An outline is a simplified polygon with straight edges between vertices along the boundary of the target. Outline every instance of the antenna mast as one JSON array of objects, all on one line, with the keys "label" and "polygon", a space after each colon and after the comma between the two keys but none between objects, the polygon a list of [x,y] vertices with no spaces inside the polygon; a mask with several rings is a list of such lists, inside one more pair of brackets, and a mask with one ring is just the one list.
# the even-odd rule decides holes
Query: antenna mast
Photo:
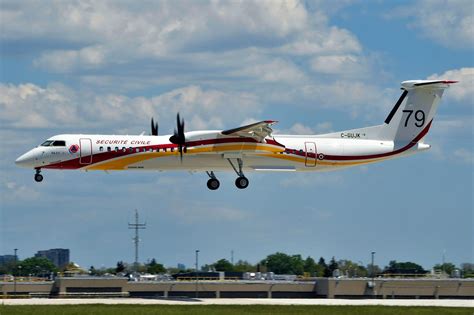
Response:
[{"label": "antenna mast", "polygon": [[142,229],[146,229],[146,223],[139,223],[139,217],[138,210],[135,209],[135,223],[128,223],[128,228],[130,229],[134,229],[135,231],[135,237],[131,239],[133,239],[135,246],[135,257],[134,268],[137,273],[138,271],[138,265],[139,267],[138,258],[138,251],[140,239],[139,236],[139,230]]}]

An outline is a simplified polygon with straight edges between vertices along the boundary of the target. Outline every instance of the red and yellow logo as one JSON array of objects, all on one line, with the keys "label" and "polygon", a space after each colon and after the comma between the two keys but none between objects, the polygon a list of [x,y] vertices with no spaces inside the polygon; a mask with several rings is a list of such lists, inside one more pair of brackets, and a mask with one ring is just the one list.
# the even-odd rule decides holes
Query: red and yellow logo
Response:
[{"label": "red and yellow logo", "polygon": [[71,145],[69,148],[69,152],[72,154],[74,154],[78,152],[79,150],[79,145],[75,144]]}]

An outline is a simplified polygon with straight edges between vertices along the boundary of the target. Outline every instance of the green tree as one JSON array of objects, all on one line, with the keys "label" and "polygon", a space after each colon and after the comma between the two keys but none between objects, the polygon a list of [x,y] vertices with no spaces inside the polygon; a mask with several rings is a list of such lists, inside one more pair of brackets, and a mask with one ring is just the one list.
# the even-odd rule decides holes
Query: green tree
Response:
[{"label": "green tree", "polygon": [[243,272],[255,272],[257,269],[256,265],[253,265],[247,261],[239,260],[234,266],[234,271]]},{"label": "green tree", "polygon": [[338,264],[334,256],[333,256],[330,261],[330,263],[328,267],[329,275],[329,277],[332,277],[333,273],[337,268],[338,270]]},{"label": "green tree", "polygon": [[319,273],[321,273],[317,276],[330,277],[331,275],[331,274],[327,265],[324,258],[322,257],[321,256],[318,262],[318,266],[320,267]]},{"label": "green tree", "polygon": [[293,255],[291,256],[292,266],[292,273],[296,275],[303,275],[304,271],[304,260],[303,260],[301,255],[297,254],[299,255]]},{"label": "green tree", "polygon": [[166,268],[161,264],[157,263],[155,259],[153,258],[150,262],[150,263],[146,265],[146,272],[152,274],[157,274],[164,273],[166,272]]},{"label": "green tree", "polygon": [[361,268],[366,269],[362,266],[360,266],[356,263],[355,263],[350,260],[344,260],[344,259],[338,261],[338,268],[343,276],[344,275],[345,275],[349,277],[364,276],[365,276],[364,272],[361,271]]},{"label": "green tree", "polygon": [[126,268],[124,262],[122,261],[118,261],[115,269],[115,272],[118,273],[124,272]]},{"label": "green tree", "polygon": [[44,274],[58,271],[58,268],[48,259],[44,257],[32,257],[24,260],[18,263],[18,269],[21,270],[21,275],[34,275],[38,276]]},{"label": "green tree", "polygon": [[3,274],[13,274],[14,272],[15,266],[15,262],[13,261],[11,261],[5,264],[1,265],[0,266],[0,275]]},{"label": "green tree", "polygon": [[310,274],[310,276],[317,276],[318,266],[315,261],[312,257],[309,256],[305,259],[304,264],[304,272]]},{"label": "green tree", "polygon": [[96,270],[94,266],[90,266],[89,270],[88,270],[90,275],[97,275],[98,271]]},{"label": "green tree", "polygon": [[461,265],[461,269],[463,277],[466,278],[474,278],[474,263],[462,263]]},{"label": "green tree", "polygon": [[445,263],[443,264],[436,264],[433,268],[437,271],[444,271],[446,274],[451,275],[454,269],[456,269],[456,266],[452,263]]},{"label": "green tree", "polygon": [[304,270],[304,262],[301,257],[301,255],[295,255],[291,256],[283,253],[277,252],[278,253],[268,255],[266,259],[262,260],[261,264],[265,266],[267,270],[273,272],[277,274],[294,274],[299,275],[303,274]]},{"label": "green tree", "polygon": [[232,271],[234,270],[233,266],[228,260],[224,259],[221,259],[214,263],[214,267],[216,271]]},{"label": "green tree", "polygon": [[411,262],[397,262],[396,260],[392,260],[387,267],[385,267],[384,273],[399,274],[425,274],[426,272],[423,268],[423,267],[415,263]]}]

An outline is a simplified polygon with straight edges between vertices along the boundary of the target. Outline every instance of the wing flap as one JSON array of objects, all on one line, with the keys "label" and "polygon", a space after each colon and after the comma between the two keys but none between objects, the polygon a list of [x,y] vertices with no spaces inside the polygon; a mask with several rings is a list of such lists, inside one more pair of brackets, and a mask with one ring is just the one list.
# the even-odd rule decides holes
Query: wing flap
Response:
[{"label": "wing flap", "polygon": [[222,131],[221,134],[224,135],[232,135],[242,137],[250,137],[256,139],[261,143],[266,137],[270,136],[273,131],[271,126],[278,122],[271,120],[266,120],[255,123],[235,128]]}]

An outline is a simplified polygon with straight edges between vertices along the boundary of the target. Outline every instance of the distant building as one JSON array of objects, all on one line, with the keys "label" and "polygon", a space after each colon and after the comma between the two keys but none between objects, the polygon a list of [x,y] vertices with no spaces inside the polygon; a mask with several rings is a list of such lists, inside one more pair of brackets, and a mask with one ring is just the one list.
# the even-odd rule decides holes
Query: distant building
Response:
[{"label": "distant building", "polygon": [[180,263],[178,263],[177,266],[178,270],[185,270],[186,268],[186,266],[184,264]]},{"label": "distant building", "polygon": [[69,249],[64,249],[59,248],[55,249],[43,250],[37,252],[34,257],[44,257],[50,260],[56,267],[61,268],[65,267],[70,261],[70,253]]},{"label": "distant building", "polygon": [[0,255],[0,266],[5,265],[7,264],[15,261],[15,255]]}]

